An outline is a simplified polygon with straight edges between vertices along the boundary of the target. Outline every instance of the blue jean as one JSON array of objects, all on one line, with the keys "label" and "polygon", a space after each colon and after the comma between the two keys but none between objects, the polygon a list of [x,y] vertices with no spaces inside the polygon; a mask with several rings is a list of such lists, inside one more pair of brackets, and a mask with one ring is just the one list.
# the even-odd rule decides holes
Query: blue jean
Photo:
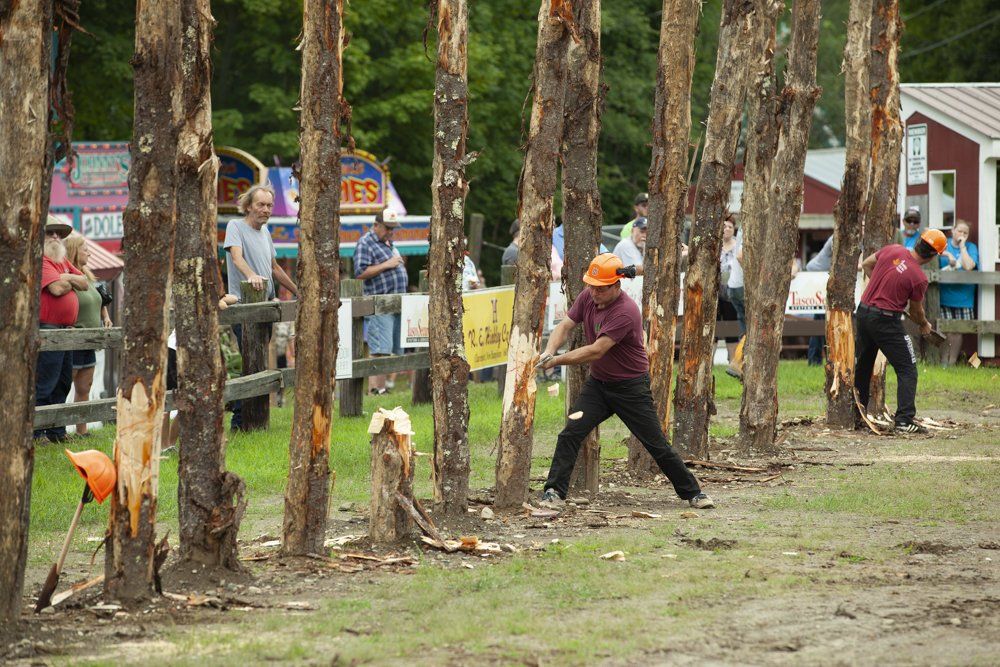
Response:
[{"label": "blue jean", "polygon": [[[72,365],[73,351],[43,351],[38,354],[36,369],[35,406],[58,405],[65,403],[72,385]],[[64,425],[34,431],[34,437],[48,437],[52,439],[60,439],[66,437],[66,429]],[[43,324],[39,328],[46,329],[60,329],[66,327],[61,327]]]},{"label": "blue jean", "polygon": [[[824,356],[825,336],[811,336],[809,339],[809,345],[807,355],[807,360],[809,365],[823,365]],[[813,320],[824,321],[826,316],[821,314],[817,314],[813,316]]]}]

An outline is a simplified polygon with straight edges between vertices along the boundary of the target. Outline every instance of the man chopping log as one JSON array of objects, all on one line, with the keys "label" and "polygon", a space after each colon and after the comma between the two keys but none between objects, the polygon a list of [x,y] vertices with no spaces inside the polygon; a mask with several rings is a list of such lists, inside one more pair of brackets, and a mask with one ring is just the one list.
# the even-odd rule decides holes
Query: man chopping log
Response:
[{"label": "man chopping log", "polygon": [[927,433],[926,429],[914,422],[917,381],[916,357],[912,342],[904,331],[902,320],[904,313],[920,328],[921,335],[931,334],[932,326],[925,316],[923,302],[929,281],[921,267],[936,258],[947,248],[946,236],[938,229],[929,229],[924,231],[911,249],[897,244],[886,246],[863,260],[862,268],[869,281],[856,312],[856,357],[855,384],[861,409],[868,405],[870,381],[877,353],[881,350],[897,375],[897,409],[894,419],[894,431],[905,433]]},{"label": "man chopping log", "polygon": [[[712,508],[715,504],[701,489],[697,480],[670,446],[661,428],[650,390],[649,364],[645,348],[641,314],[638,306],[621,288],[621,277],[635,277],[635,267],[624,267],[620,258],[611,253],[602,253],[592,260],[583,279],[589,288],[582,291],[563,320],[553,330],[538,365],[543,370],[559,365],[590,364],[589,373],[563,431],[559,434],[542,501],[551,504],[561,503],[567,494],[570,478],[583,440],[595,427],[613,415],[617,415],[647,450],[673,485],[677,494],[696,509]],[[583,324],[586,345],[562,354],[556,354],[578,322]]]}]

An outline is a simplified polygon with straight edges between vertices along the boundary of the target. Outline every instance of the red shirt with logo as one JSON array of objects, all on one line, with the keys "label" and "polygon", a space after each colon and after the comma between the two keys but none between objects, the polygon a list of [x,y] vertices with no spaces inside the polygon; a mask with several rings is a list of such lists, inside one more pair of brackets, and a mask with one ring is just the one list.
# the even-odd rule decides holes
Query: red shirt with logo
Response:
[{"label": "red shirt with logo", "polygon": [[921,266],[908,249],[901,245],[889,245],[876,252],[877,260],[868,284],[861,298],[862,304],[881,309],[898,312],[905,312],[909,301],[923,301],[928,285],[928,280]]},{"label": "red shirt with logo", "polygon": [[589,289],[585,289],[577,298],[567,314],[571,321],[583,324],[586,344],[591,344],[601,336],[607,336],[616,342],[602,358],[590,363],[590,375],[596,379],[605,382],[616,382],[635,378],[649,372],[649,364],[644,346],[641,314],[637,304],[623,291],[619,297],[604,308],[599,309],[594,302]]},{"label": "red shirt with logo", "polygon": [[67,260],[56,262],[47,257],[43,256],[42,262],[41,294],[39,319],[41,324],[61,326],[72,326],[76,323],[79,307],[78,298],[74,289],[60,296],[53,295],[46,287],[59,280],[61,275],[65,273],[80,275],[83,274]]}]

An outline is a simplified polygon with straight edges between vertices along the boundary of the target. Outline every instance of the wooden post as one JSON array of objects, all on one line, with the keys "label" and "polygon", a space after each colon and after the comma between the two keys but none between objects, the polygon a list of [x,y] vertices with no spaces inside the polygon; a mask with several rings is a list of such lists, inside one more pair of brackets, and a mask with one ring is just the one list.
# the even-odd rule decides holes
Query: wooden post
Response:
[{"label": "wooden post", "polygon": [[296,372],[295,403],[289,449],[289,477],[285,492],[282,553],[294,556],[323,552],[327,521],[331,480],[329,457],[334,384],[338,349],[340,188],[340,163],[342,99],[343,0],[305,0],[303,11],[300,133],[301,175],[301,199],[299,213],[301,234],[298,267],[299,307],[296,320]]},{"label": "wooden post", "polygon": [[[503,265],[501,268],[501,276],[500,285],[510,285],[514,284],[516,277],[517,267],[513,265]],[[495,367],[495,372],[498,392],[498,396],[502,398],[505,391],[507,368],[506,364]]]},{"label": "wooden post", "polygon": [[[925,315],[930,323],[936,323],[940,317],[941,308],[940,301],[940,285],[939,281],[940,271],[937,261],[933,261],[923,266],[929,282],[924,301]],[[922,345],[923,360],[930,364],[940,364],[942,347],[930,343],[925,339],[921,340],[919,336],[912,341],[917,345]],[[883,367],[883,388],[884,386],[884,374],[885,370]],[[884,403],[884,390],[883,392],[883,405]]]},{"label": "wooden post", "polygon": [[[411,404],[414,405],[426,404],[432,401],[431,379],[430,368],[426,369],[417,369],[412,371],[411,392]],[[421,270],[418,275],[418,288],[420,292],[425,293],[429,292],[428,270]],[[430,319],[431,322],[437,322],[432,315]],[[435,327],[431,327],[432,332]]]},{"label": "wooden post", "polygon": [[828,350],[826,366],[827,423],[832,428],[850,429],[854,427],[854,388],[855,354],[853,320],[858,257],[867,206],[867,192],[870,169],[871,121],[868,92],[872,0],[851,0],[847,40],[844,53],[846,130],[847,134],[845,171],[840,195],[835,210],[834,246],[827,288],[826,317],[826,334]]},{"label": "wooden post", "polygon": [[181,80],[181,15],[179,3],[138,2],[136,6],[135,54],[133,58],[135,103],[132,161],[128,176],[130,197],[124,216],[125,265],[131,267],[125,274],[124,342],[122,380],[117,396],[117,431],[114,452],[118,487],[111,497],[110,530],[105,563],[105,597],[128,602],[144,600],[153,595],[157,564],[154,545],[166,373],[168,321],[168,294],[172,276],[176,211],[175,190]]},{"label": "wooden post", "polygon": [[[649,172],[649,227],[644,264],[643,312],[650,314],[646,319],[646,345],[650,366],[651,390],[664,434],[671,434],[672,391],[678,303],[680,294],[680,244],[688,192],[691,113],[690,98],[695,58],[695,43],[701,6],[701,0],[664,0],[662,7],[653,119],[652,156]],[[629,438],[627,467],[632,474],[643,477],[659,473],[659,467],[635,438]]]},{"label": "wooden post", "polygon": [[3,316],[0,320],[0,376],[7,379],[0,419],[0,488],[4,489],[0,512],[0,611],[0,626],[16,621],[23,607],[22,592],[27,555],[34,448],[32,436],[35,378],[38,348],[38,323],[41,258],[48,201],[45,193],[49,103],[49,63],[52,3],[42,0],[25,0],[0,13],[0,70],[4,82],[0,94],[0,195],[0,289]]},{"label": "wooden post", "polygon": [[[863,256],[867,256],[890,243],[898,227],[898,214],[896,208],[903,130],[900,114],[898,58],[902,26],[899,14],[899,0],[874,0],[871,23],[868,93],[871,118],[871,182],[863,240]],[[869,413],[879,415],[886,413],[885,400],[885,375],[887,364],[885,357],[880,353],[874,366],[870,386]]]},{"label": "wooden post", "polygon": [[681,452],[699,459],[707,459],[709,416],[715,412],[713,362],[715,347],[714,337],[719,281],[719,259],[724,214],[728,204],[734,163],[750,69],[749,62],[754,58],[753,47],[759,41],[752,38],[762,29],[764,9],[770,0],[755,0],[751,3],[725,2],[721,20],[718,55],[710,102],[705,144],[699,174],[689,254],[689,266],[685,280],[683,331],[675,399],[676,417],[674,446]]},{"label": "wooden post", "polygon": [[181,98],[184,118],[178,143],[177,224],[173,294],[177,340],[178,386],[174,396],[174,407],[178,409],[180,418],[178,507],[181,557],[186,560],[236,570],[242,569],[238,559],[237,534],[246,503],[243,480],[225,469],[224,405],[225,367],[218,348],[218,300],[223,291],[217,260],[216,178],[219,163],[213,151],[211,113],[211,47],[214,24],[208,0],[181,0],[182,58],[192,66],[182,79]]},{"label": "wooden post", "polygon": [[[242,377],[267,370],[267,342],[270,337],[271,323],[242,323]],[[268,430],[270,409],[269,397],[265,395],[245,399],[242,403],[242,431]],[[263,289],[256,291],[248,281],[241,281],[240,286],[243,303],[261,303],[265,301],[268,290],[266,280]]]},{"label": "wooden post", "polygon": [[530,472],[535,402],[535,368],[540,352],[550,271],[553,218],[552,205],[557,183],[558,160],[564,120],[565,55],[571,36],[576,37],[572,0],[542,0],[538,17],[539,24],[534,73],[534,91],[528,140],[519,186],[518,218],[521,222],[519,262],[508,358],[508,377],[506,381],[496,471],[496,505],[501,508],[520,507],[527,495]]},{"label": "wooden post", "polygon": [[[567,77],[562,145],[562,161],[563,225],[565,232],[563,290],[570,307],[585,287],[581,279],[591,259],[600,251],[602,213],[600,192],[597,182],[597,161],[602,91],[600,84],[601,57],[600,30],[600,0],[578,0],[574,7],[574,18],[580,34],[580,41],[571,41],[567,53]],[[584,440],[571,479],[571,486],[575,491],[598,492],[600,451],[598,430],[594,429]],[[566,367],[566,412],[571,412],[588,374],[588,365],[571,365]],[[582,327],[576,327],[568,343],[570,349],[584,345]]]},{"label": "wooden post", "polygon": [[[340,403],[339,412],[341,417],[360,416],[363,412],[364,384],[364,377],[339,380],[337,382],[337,391]],[[352,361],[363,358],[362,351],[364,345],[363,330],[363,318],[352,318]],[[362,281],[354,279],[341,279],[340,284],[340,295],[342,299],[362,297],[363,293],[363,286]]]},{"label": "wooden post", "polygon": [[[409,418],[402,410],[386,411],[380,408],[380,414],[374,415],[369,432],[371,436],[371,492],[369,528],[369,538],[376,544],[389,544],[397,542],[410,535],[413,525],[411,517],[395,498],[397,492],[412,503],[413,497],[414,458],[408,426]],[[397,432],[397,420],[403,416],[407,425],[406,432]]]},{"label": "wooden post", "polygon": [[[474,156],[466,153],[468,118],[468,8],[466,0],[438,0],[436,21],[438,38],[434,101],[434,150],[432,188],[432,208],[429,274],[421,271],[421,281],[426,282],[429,293],[429,350],[433,400],[434,440],[433,477],[435,503],[441,513],[450,519],[462,519],[466,513],[470,468],[468,379],[470,367],[465,355],[463,324],[462,277],[464,265],[464,209],[468,186],[464,169]],[[474,216],[479,238],[475,246],[477,256],[481,240],[483,216]],[[413,386],[416,399],[418,373]]]},{"label": "wooden post", "polygon": [[[757,110],[770,115],[765,122],[774,125],[775,145],[774,157],[762,171],[768,172],[765,212],[754,221],[745,220],[744,233],[748,326],[744,350],[743,398],[741,403],[739,448],[745,452],[775,452],[778,405],[777,377],[787,296],[791,279],[790,265],[797,246],[798,226],[803,196],[803,173],[814,107],[821,91],[816,84],[816,67],[819,25],[820,0],[796,0],[793,9],[793,31],[784,88],[773,104],[763,99]],[[777,12],[768,28],[770,39],[774,40]],[[769,65],[761,70],[768,76],[773,76],[773,60],[768,56]],[[762,82],[760,90],[770,96],[773,87]]]},{"label": "wooden post", "polygon": [[470,257],[478,269],[480,266],[482,245],[485,216],[480,213],[474,213],[469,216],[470,221],[467,247]]}]

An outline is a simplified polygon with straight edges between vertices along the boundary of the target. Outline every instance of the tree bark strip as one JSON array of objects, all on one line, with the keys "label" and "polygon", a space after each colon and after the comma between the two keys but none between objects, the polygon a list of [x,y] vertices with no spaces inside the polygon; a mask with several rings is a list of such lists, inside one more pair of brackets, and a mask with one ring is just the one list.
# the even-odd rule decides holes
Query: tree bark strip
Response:
[{"label": "tree bark strip", "polygon": [[868,64],[872,18],[872,0],[851,0],[847,40],[844,53],[846,128],[847,132],[845,172],[840,196],[834,212],[835,218],[833,255],[827,288],[826,315],[826,331],[828,346],[826,369],[827,422],[833,428],[851,429],[854,425],[854,382],[855,352],[852,319],[860,242],[867,206],[866,201],[870,169],[870,154],[871,119],[868,99],[869,81]]},{"label": "tree bark strip", "polygon": [[[564,240],[563,290],[570,306],[585,287],[581,279],[591,259],[599,253],[601,238],[602,208],[597,179],[598,140],[600,135],[603,94],[601,83],[600,0],[578,0],[574,6],[574,19],[580,34],[580,42],[570,42],[567,52],[567,74],[562,145],[562,188]],[[594,429],[583,442],[572,478],[572,487],[578,490],[598,493],[600,449],[598,430]],[[588,372],[588,365],[566,366],[566,408],[569,413],[579,394]],[[572,349],[584,344],[582,328],[576,327],[567,345]]]},{"label": "tree bark strip", "polygon": [[343,0],[305,0],[303,22],[300,138],[302,169],[300,216],[300,244],[297,281],[300,291],[300,305],[296,322],[296,375],[295,404],[290,445],[290,473],[286,490],[283,535],[283,553],[294,555],[322,552],[327,521],[331,479],[329,464],[330,436],[338,339],[339,277],[339,231],[341,122],[344,110],[343,91]]},{"label": "tree bark strip", "polygon": [[[695,45],[702,0],[663,0],[659,41],[657,77],[652,124],[652,158],[649,173],[649,226],[644,263],[644,311],[647,324],[646,345],[650,366],[651,388],[663,432],[670,434],[672,389],[677,314],[680,291],[680,247],[688,190],[688,171],[691,123],[690,97],[695,61]],[[654,460],[634,438],[629,438],[629,472],[641,475],[658,474],[659,469]]]},{"label": "tree bark strip", "polygon": [[518,218],[521,222],[519,259],[515,290],[516,295],[512,322],[496,473],[496,505],[502,508],[520,507],[527,495],[531,458],[535,397],[535,366],[539,357],[550,272],[550,260],[553,223],[553,199],[556,187],[560,144],[564,122],[563,111],[567,44],[575,31],[572,0],[542,0],[538,17],[539,24],[533,80],[534,90],[529,133],[519,188]]},{"label": "tree bark strip", "polygon": [[[272,327],[271,323],[250,322],[242,324],[241,331],[242,339],[241,344],[242,376],[246,377],[267,370],[268,364],[267,353]],[[242,401],[242,418],[241,431],[265,431],[269,428],[270,408],[269,396],[265,395],[247,398]],[[262,303],[267,300],[268,287],[266,280],[262,289],[255,289],[248,280],[243,280],[240,284],[241,302],[247,304]]]},{"label": "tree bark strip", "polygon": [[[890,243],[898,226],[898,216],[896,208],[903,130],[900,113],[898,57],[902,26],[899,14],[899,0],[874,0],[871,34],[871,53],[869,63],[869,95],[871,107],[871,183],[862,242],[862,256],[867,256]],[[880,352],[873,371],[870,387],[869,413],[882,415],[885,411],[885,376],[887,361]]]},{"label": "tree bark strip", "polygon": [[225,441],[223,419],[225,369],[218,347],[218,300],[224,291],[217,262],[216,181],[218,162],[213,149],[211,113],[211,49],[214,24],[209,0],[181,0],[182,57],[188,68],[181,85],[181,122],[177,163],[177,229],[175,249],[173,296],[177,342],[178,385],[174,403],[180,414],[178,501],[181,558],[195,562],[239,571],[237,535],[245,504],[243,479],[225,469]]},{"label": "tree bark strip", "polygon": [[468,380],[469,364],[465,355],[463,329],[462,279],[466,241],[464,233],[464,210],[468,184],[465,176],[468,117],[468,79],[467,75],[468,11],[466,0],[439,0],[437,8],[438,49],[434,98],[435,118],[429,284],[429,314],[431,323],[429,344],[434,424],[434,458],[433,462],[434,500],[443,515],[453,519],[466,516],[470,469]]},{"label": "tree bark strip", "polygon": [[[741,408],[739,446],[742,451],[774,452],[778,404],[777,379],[786,301],[791,279],[790,265],[796,249],[798,225],[803,200],[803,173],[814,107],[821,91],[816,84],[816,70],[819,24],[820,0],[796,0],[794,5],[792,41],[784,87],[770,120],[776,127],[777,142],[773,160],[766,166],[769,172],[767,195],[768,207],[764,215],[752,221],[744,218],[744,259],[747,299],[748,328],[744,351],[745,359]],[[772,105],[766,101],[758,108],[766,113]],[[764,85],[760,88],[770,94],[771,86]],[[773,78],[773,62],[769,73]]]},{"label": "tree bark strip", "polygon": [[118,426],[114,450],[118,479],[110,510],[111,537],[105,554],[105,596],[126,602],[147,599],[154,593],[154,541],[165,386],[167,328],[176,221],[176,163],[178,148],[181,59],[180,6],[176,3],[137,3],[134,65],[135,107],[129,187],[130,195],[124,218],[125,278],[122,381],[117,394]]},{"label": "tree bark strip", "polygon": [[48,203],[45,187],[49,108],[49,70],[51,3],[43,0],[24,0],[0,12],[0,69],[3,79],[0,101],[0,194],[0,375],[6,379],[0,416],[0,488],[4,488],[4,502],[0,503],[0,603],[0,626],[17,620],[21,611],[29,529],[31,484],[34,456],[32,426],[37,355],[41,254],[44,239],[43,230]]},{"label": "tree bark strip", "polygon": [[700,167],[689,253],[689,266],[685,282],[683,330],[676,394],[675,446],[686,455],[705,460],[708,455],[708,430],[710,414],[715,412],[713,365],[715,323],[719,281],[719,257],[722,233],[722,222],[729,198],[733,167],[749,77],[749,62],[753,55],[753,29],[767,1],[742,2],[725,0],[721,20],[718,57],[711,95],[705,146]]}]

